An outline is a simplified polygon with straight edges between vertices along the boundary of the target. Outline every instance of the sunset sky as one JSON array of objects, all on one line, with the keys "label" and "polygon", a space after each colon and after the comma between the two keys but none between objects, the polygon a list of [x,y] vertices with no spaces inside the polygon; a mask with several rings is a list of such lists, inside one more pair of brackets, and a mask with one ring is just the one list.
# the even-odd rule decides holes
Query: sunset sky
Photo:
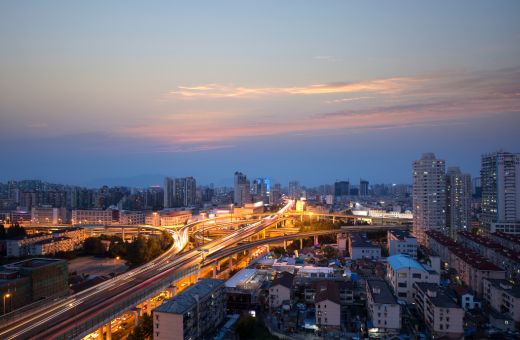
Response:
[{"label": "sunset sky", "polygon": [[520,1],[473,1],[420,2],[414,1],[371,2],[361,1],[190,1],[185,3],[169,1],[4,1],[0,2],[0,153],[2,161],[0,180],[35,178],[71,184],[100,184],[113,178],[140,177],[140,185],[148,185],[161,176],[193,176],[202,184],[231,184],[233,172],[238,169],[252,178],[268,176],[285,185],[293,178],[311,186],[346,179],[356,182],[362,177],[372,182],[411,183],[411,161],[428,151],[474,175],[478,175],[481,154],[499,149],[520,153]]}]

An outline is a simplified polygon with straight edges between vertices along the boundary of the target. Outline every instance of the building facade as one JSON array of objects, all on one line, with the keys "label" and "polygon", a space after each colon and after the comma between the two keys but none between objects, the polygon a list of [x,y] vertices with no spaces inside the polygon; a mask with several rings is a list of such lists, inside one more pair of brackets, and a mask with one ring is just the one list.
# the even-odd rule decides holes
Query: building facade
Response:
[{"label": "building facade", "polygon": [[434,153],[424,153],[420,159],[413,162],[413,170],[412,174],[413,180],[413,231],[419,243],[424,245],[426,241],[426,231],[433,229],[445,232],[446,217],[445,215],[446,197],[445,186],[446,188],[445,171],[445,161],[436,159]]},{"label": "building facade", "polygon": [[457,232],[471,229],[470,228],[471,206],[472,189],[471,176],[468,174],[463,174],[458,167],[450,167],[447,172],[446,179],[446,196],[447,200],[446,213],[446,225],[448,236],[456,240]]}]

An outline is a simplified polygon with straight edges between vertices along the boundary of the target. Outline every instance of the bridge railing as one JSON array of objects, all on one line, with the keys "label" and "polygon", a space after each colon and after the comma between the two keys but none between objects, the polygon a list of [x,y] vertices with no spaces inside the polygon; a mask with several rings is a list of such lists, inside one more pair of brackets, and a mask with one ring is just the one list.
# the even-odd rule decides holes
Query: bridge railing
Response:
[{"label": "bridge railing", "polygon": [[100,313],[85,321],[58,336],[56,339],[80,339],[106,324],[122,313],[150,298],[156,295],[176,281],[197,272],[199,268],[198,264],[181,270],[175,271],[157,281],[152,283],[147,287],[126,297],[123,301],[116,303]]}]

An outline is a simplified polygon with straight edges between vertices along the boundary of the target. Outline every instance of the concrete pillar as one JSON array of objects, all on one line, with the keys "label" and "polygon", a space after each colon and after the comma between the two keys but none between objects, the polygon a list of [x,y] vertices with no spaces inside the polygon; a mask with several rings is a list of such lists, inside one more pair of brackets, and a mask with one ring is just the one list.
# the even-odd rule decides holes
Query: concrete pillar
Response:
[{"label": "concrete pillar", "polygon": [[284,242],[284,250],[287,251],[287,241],[286,240],[282,241]]},{"label": "concrete pillar", "polygon": [[249,254],[249,263],[252,261],[253,257],[253,252],[251,248],[248,252]]},{"label": "concrete pillar", "polygon": [[122,236],[123,242],[125,239],[125,229],[126,228],[122,227]]},{"label": "concrete pillar", "polygon": [[266,230],[264,229],[262,233],[262,238],[265,239],[266,237]]},{"label": "concrete pillar", "polygon": [[103,339],[103,330],[104,326],[102,324],[102,327],[101,325],[99,329],[98,327],[98,337],[101,339]]},{"label": "concrete pillar", "polygon": [[219,272],[221,269],[221,264],[219,260],[217,260],[216,263],[216,267]]},{"label": "concrete pillar", "polygon": [[316,234],[314,237],[314,244],[316,247],[319,243],[318,241],[318,237]]},{"label": "concrete pillar", "polygon": [[334,225],[335,222],[335,216],[333,216],[332,221]]},{"label": "concrete pillar", "polygon": [[175,296],[177,293],[177,287],[174,285],[171,286],[166,288],[166,290],[170,298]]},{"label": "concrete pillar", "polygon": [[298,240],[300,241],[300,250],[303,249],[303,239]]},{"label": "concrete pillar", "polygon": [[109,321],[106,326],[106,340],[111,340],[112,338],[111,321]]},{"label": "concrete pillar", "polygon": [[268,243],[266,246],[267,252],[270,252],[270,247]]},{"label": "concrete pillar", "polygon": [[229,262],[228,266],[231,271],[233,268],[233,259],[231,254],[229,257]]},{"label": "concrete pillar", "polygon": [[218,261],[214,263],[213,266],[213,278],[217,278],[218,269],[217,268],[217,263]]}]

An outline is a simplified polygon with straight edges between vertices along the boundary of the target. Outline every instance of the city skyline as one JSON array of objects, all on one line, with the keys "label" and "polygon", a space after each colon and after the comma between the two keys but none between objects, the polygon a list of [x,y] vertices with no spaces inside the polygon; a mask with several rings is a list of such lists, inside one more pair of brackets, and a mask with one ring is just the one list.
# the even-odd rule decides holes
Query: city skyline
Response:
[{"label": "city skyline", "polygon": [[139,177],[195,177],[200,183],[231,184],[235,170],[252,177],[268,176],[285,185],[292,179],[310,186],[348,179],[354,182],[366,177],[371,183],[411,183],[410,163],[424,152],[433,152],[450,166],[457,166],[474,176],[478,176],[481,155],[503,149],[515,153],[520,145],[518,130],[520,123],[520,25],[516,17],[520,4],[512,1],[495,4],[483,2],[446,2],[444,6],[401,1],[399,6],[331,2],[328,6],[308,4],[299,7],[273,2],[237,5],[233,2],[196,4],[141,4],[129,1],[123,6],[98,2],[38,4],[1,3],[0,20],[3,34],[0,39],[4,52],[0,57],[0,151],[9,165],[1,169],[0,180],[31,178],[78,185],[101,185],[104,179]]}]

